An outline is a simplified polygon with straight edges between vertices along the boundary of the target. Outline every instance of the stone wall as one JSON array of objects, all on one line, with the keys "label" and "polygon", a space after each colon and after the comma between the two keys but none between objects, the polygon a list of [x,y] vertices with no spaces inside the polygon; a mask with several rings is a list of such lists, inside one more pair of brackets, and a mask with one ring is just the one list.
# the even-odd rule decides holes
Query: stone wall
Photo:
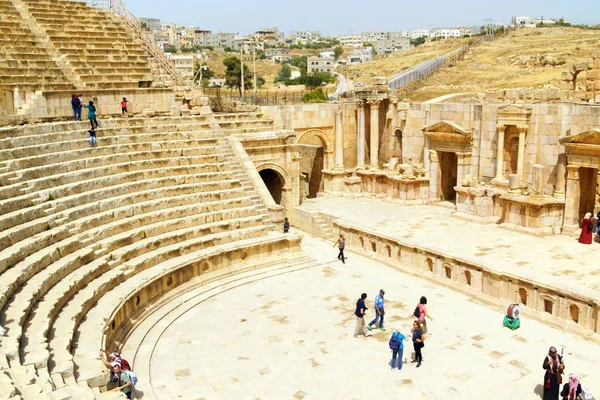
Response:
[{"label": "stone wall", "polygon": [[[408,163],[425,163],[424,155],[425,139],[422,128],[441,120],[450,121],[472,130],[472,155],[468,173],[478,176],[481,181],[489,181],[494,178],[496,169],[498,131],[497,126],[499,104],[424,104],[415,103],[405,111],[398,111],[398,117],[404,125],[403,134],[403,162]],[[523,180],[528,184],[532,183],[533,164],[544,165],[545,194],[551,194],[555,182],[556,166],[559,154],[564,152],[564,147],[558,144],[558,137],[586,131],[600,126],[600,106],[570,104],[537,104],[531,106],[531,115],[526,137],[526,141]],[[392,132],[384,131],[384,143],[390,143]]]},{"label": "stone wall", "polygon": [[[173,112],[175,101],[173,89],[159,88],[143,88],[141,89],[114,89],[78,91],[87,105],[89,100],[93,100],[96,107],[99,120],[104,116],[116,116],[121,115],[120,102],[124,96],[129,101],[128,110],[131,114],[168,115],[180,115]],[[34,99],[28,99],[28,110],[25,110],[31,121],[46,120],[63,120],[74,117],[71,105],[71,91],[49,91]],[[85,108],[82,113],[82,119],[86,118],[87,112]]]}]

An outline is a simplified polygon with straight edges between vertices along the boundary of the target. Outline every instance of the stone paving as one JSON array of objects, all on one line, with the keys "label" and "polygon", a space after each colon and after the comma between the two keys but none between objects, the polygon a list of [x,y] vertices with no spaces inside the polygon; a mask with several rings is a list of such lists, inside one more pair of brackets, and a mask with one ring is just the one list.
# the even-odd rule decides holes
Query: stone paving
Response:
[{"label": "stone paving", "polygon": [[[583,384],[598,391],[600,346],[574,335],[559,331],[533,320],[523,320],[521,328],[514,332],[502,327],[503,311],[492,309],[464,295],[406,274],[350,252],[345,266],[335,259],[337,252],[330,243],[307,235],[303,242],[304,252],[319,260],[317,266],[264,279],[229,289],[207,299],[183,314],[175,311],[166,315],[151,328],[160,332],[147,374],[138,372],[145,399],[154,398],[149,383],[150,376],[155,395],[161,399],[361,399],[372,397],[391,399],[540,399],[543,379],[542,362],[549,346],[564,347],[567,372],[579,372]],[[389,328],[399,323],[408,329],[416,302],[421,295],[427,295],[433,321],[428,324],[431,334],[424,349],[424,363],[420,369],[409,363],[400,371],[390,371]],[[373,317],[372,302],[380,287],[386,289],[386,332],[375,331],[372,337],[353,338],[355,320],[353,314],[356,301],[362,291],[368,292],[368,319]],[[408,342],[405,358],[410,358],[412,347]]]},{"label": "stone paving", "polygon": [[600,243],[595,242],[591,245],[578,244],[577,238],[561,235],[536,237],[499,228],[494,224],[484,225],[452,217],[453,209],[431,206],[402,206],[376,199],[363,198],[353,199],[323,197],[305,201],[300,208],[317,211],[338,217],[341,221],[394,238],[402,242],[450,255],[456,256],[485,266],[496,271],[509,273],[557,288],[579,293],[588,297],[600,300]]}]

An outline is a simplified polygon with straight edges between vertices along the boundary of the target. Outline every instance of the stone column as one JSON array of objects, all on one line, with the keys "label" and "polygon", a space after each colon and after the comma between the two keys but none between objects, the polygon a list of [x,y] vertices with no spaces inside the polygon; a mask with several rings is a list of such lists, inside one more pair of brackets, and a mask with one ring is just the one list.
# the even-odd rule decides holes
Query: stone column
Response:
[{"label": "stone column", "polygon": [[426,171],[429,171],[430,167],[430,138],[429,136],[425,134],[424,137],[424,147],[423,162],[423,166]]},{"label": "stone column", "polygon": [[519,131],[518,157],[517,172],[518,176],[522,184],[523,180],[524,165],[525,159],[524,161],[525,155],[525,147],[526,135],[527,127],[519,125],[517,127]]},{"label": "stone column", "polygon": [[379,108],[380,100],[369,100],[370,110],[370,164],[371,168],[378,169],[379,167],[379,134],[380,136],[379,127]]},{"label": "stone column", "polygon": [[362,101],[357,102],[358,112],[358,125],[357,148],[358,153],[357,156],[357,168],[363,168],[365,165],[365,115]]},{"label": "stone column", "polygon": [[503,124],[498,124],[497,127],[498,131],[497,148],[496,171],[496,175],[494,179],[497,180],[504,180],[503,171],[503,154],[504,148],[505,132],[506,126]]},{"label": "stone column", "polygon": [[564,214],[563,230],[572,232],[577,230],[579,227],[579,220],[581,216],[579,216],[580,192],[580,187],[579,166],[575,165],[567,165],[566,201],[565,205]]},{"label": "stone column", "polygon": [[341,110],[337,110],[335,113],[335,168],[342,169],[344,168],[344,148],[343,125],[343,115]]},{"label": "stone column", "polygon": [[543,179],[544,175],[543,171],[544,169],[543,165],[535,164],[533,167],[533,179],[531,193],[531,197],[544,197],[544,183]]},{"label": "stone column", "polygon": [[472,153],[466,152],[461,153],[457,152],[457,186],[462,187],[462,182],[465,176],[469,173],[469,169],[471,161],[470,158]]},{"label": "stone column", "polygon": [[559,199],[565,199],[565,189],[566,181],[565,177],[566,173],[566,154],[563,153],[559,155],[556,170],[556,181],[553,196]]},{"label": "stone column", "polygon": [[429,196],[430,200],[435,201],[439,200],[439,181],[438,177],[439,173],[439,160],[437,151],[433,150],[429,150]]}]

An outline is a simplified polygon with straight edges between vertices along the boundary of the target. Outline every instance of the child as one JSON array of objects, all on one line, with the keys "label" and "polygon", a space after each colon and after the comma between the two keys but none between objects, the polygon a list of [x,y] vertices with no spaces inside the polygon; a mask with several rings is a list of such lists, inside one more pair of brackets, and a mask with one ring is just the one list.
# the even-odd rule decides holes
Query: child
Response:
[{"label": "child", "polygon": [[95,147],[97,143],[96,137],[96,133],[94,127],[92,126],[91,130],[88,131],[90,136],[89,141],[90,145],[93,147]]},{"label": "child", "polygon": [[84,107],[88,109],[88,118],[90,121],[92,129],[94,129],[94,123],[97,129],[98,125],[99,126],[96,119],[96,108],[94,105],[93,101],[89,101],[89,105],[85,106]]},{"label": "child", "polygon": [[127,97],[123,97],[123,101],[122,99],[121,104],[122,114],[124,114],[128,112],[127,108],[127,104],[128,102],[126,98]]},{"label": "child", "polygon": [[288,233],[289,232],[290,224],[287,217],[286,216],[283,227],[283,231],[284,233]]}]

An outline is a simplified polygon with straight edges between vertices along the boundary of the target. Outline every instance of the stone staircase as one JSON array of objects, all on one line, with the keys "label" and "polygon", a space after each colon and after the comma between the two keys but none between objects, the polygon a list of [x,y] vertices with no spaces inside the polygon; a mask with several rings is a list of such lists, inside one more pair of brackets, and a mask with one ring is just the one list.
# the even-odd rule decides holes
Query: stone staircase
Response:
[{"label": "stone staircase", "polygon": [[166,117],[101,120],[97,147],[89,147],[86,123],[70,122],[16,126],[0,128],[0,295],[0,318],[8,334],[0,339],[0,399],[84,399],[120,397],[119,393],[103,393],[107,378],[106,370],[97,357],[108,317],[115,307],[115,299],[124,299],[159,276],[179,276],[177,271],[207,257],[227,257],[245,250],[259,256],[264,252],[272,257],[286,253],[297,237],[276,232],[269,214],[226,139],[229,135],[273,130],[272,122],[255,113],[170,118]]}]

